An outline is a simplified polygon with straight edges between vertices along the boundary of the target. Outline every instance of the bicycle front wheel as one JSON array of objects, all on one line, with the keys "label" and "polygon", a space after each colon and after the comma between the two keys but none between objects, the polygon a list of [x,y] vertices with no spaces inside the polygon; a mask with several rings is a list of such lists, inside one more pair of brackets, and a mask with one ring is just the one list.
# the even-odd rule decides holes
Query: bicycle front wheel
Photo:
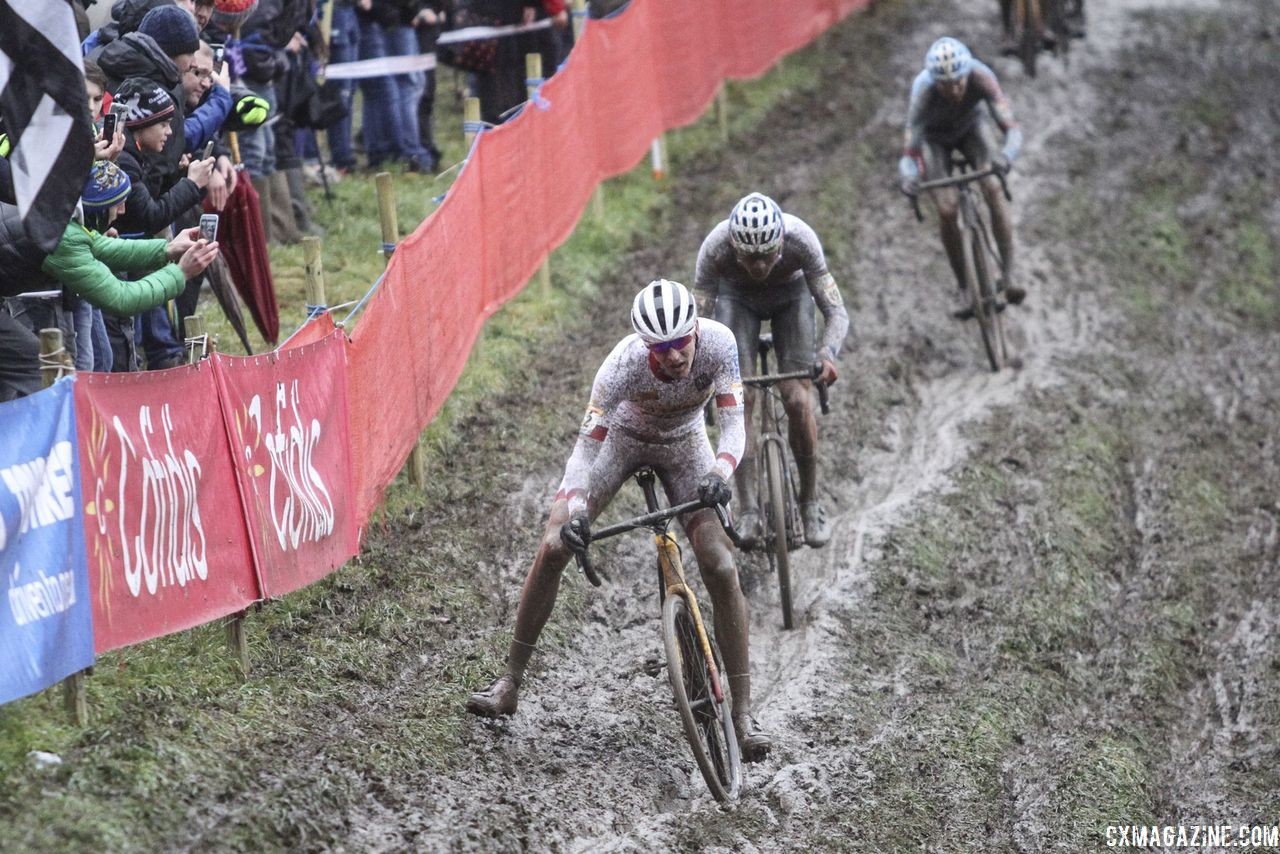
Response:
[{"label": "bicycle front wheel", "polygon": [[737,799],[741,785],[741,760],[732,718],[730,697],[722,663],[714,641],[711,645],[716,658],[717,671],[721,676],[722,700],[717,702],[713,693],[710,672],[700,643],[692,614],[683,595],[667,596],[663,609],[662,630],[669,677],[685,733],[701,773],[716,800],[723,802]]},{"label": "bicycle front wheel", "polygon": [[787,500],[788,496],[785,482],[781,447],[776,441],[765,444],[766,484],[768,492],[767,513],[771,540],[770,553],[777,573],[784,628],[790,630],[794,625],[789,560],[788,525],[791,515]]},{"label": "bicycle front wheel", "polygon": [[994,274],[990,257],[986,251],[981,234],[975,230],[972,235],[971,252],[977,285],[975,293],[975,315],[979,322],[984,347],[992,370],[998,372],[1007,362],[1002,316],[998,309],[998,297],[994,284]]}]

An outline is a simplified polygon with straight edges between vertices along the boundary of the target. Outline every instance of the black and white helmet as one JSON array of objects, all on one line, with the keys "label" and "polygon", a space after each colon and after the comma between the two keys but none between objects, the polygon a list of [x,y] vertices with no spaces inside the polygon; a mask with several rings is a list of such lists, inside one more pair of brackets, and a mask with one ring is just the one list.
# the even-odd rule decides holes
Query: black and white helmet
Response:
[{"label": "black and white helmet", "polygon": [[675,340],[693,333],[697,319],[695,300],[684,285],[664,279],[658,279],[645,286],[636,296],[633,302],[631,319],[634,330],[647,343],[653,344]]},{"label": "black and white helmet", "polygon": [[778,205],[771,199],[759,193],[751,193],[736,204],[728,220],[731,245],[739,254],[770,255],[781,247],[784,236],[782,213]]},{"label": "black and white helmet", "polygon": [[934,81],[956,81],[969,74],[973,66],[973,58],[969,49],[962,42],[950,37],[943,37],[933,42],[926,55],[925,66]]}]

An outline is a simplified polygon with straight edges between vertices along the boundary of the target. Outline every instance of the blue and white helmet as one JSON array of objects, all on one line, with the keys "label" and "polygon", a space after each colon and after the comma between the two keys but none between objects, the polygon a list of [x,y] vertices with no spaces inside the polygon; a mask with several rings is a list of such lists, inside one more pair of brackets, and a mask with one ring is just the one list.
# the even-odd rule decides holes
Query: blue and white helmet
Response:
[{"label": "blue and white helmet", "polygon": [[692,333],[698,320],[695,301],[686,287],[680,283],[664,279],[658,279],[645,286],[634,298],[631,316],[632,325],[635,331],[646,343],[653,344],[675,340]]},{"label": "blue and white helmet", "polygon": [[746,255],[769,255],[782,246],[784,235],[782,212],[773,200],[759,193],[750,193],[736,204],[728,220],[730,241],[735,251]]},{"label": "blue and white helmet", "polygon": [[926,54],[925,67],[934,81],[953,81],[961,79],[970,73],[973,63],[973,57],[969,49],[962,42],[950,37],[943,37],[934,42]]}]

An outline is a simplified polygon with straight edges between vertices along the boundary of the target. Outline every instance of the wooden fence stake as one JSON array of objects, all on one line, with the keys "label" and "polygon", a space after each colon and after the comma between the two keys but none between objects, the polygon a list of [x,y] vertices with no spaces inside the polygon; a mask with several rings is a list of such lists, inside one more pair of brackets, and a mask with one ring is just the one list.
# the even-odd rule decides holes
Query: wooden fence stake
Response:
[{"label": "wooden fence stake", "polygon": [[[64,350],[62,330],[53,328],[39,330],[42,387],[49,388],[62,374],[71,372],[72,365]],[[85,671],[79,671],[63,679],[65,707],[79,727],[87,726],[88,721],[88,713],[85,683]]]},{"label": "wooden fence stake", "polygon": [[387,172],[378,172],[375,177],[382,236],[384,259],[389,261],[399,240],[397,215],[394,188],[391,174]]},{"label": "wooden fence stake", "polygon": [[[389,263],[399,239],[398,221],[391,173],[380,172],[375,177],[378,199],[384,255],[385,259]],[[407,462],[411,483],[418,487],[425,485],[425,460],[422,453],[419,436],[412,449]],[[322,270],[320,269],[319,242],[317,238],[315,250],[316,254],[315,262],[318,284],[321,289],[318,299],[323,300]],[[311,289],[311,264],[308,260],[307,273],[308,288]],[[304,244],[304,258],[306,252],[310,251]],[[477,101],[476,108],[478,112],[478,99],[467,99]]]},{"label": "wooden fence stake", "polygon": [[[327,310],[322,255],[322,242],[319,236],[310,235],[302,237],[302,243],[305,279],[305,296],[309,312],[319,309]],[[384,229],[384,242],[386,242],[386,234]]]},{"label": "wooden fence stake", "polygon": [[[581,39],[586,19],[586,0],[572,0],[571,4],[575,43]],[[591,202],[591,216],[597,220],[603,219],[605,213],[604,209],[603,188],[602,184],[597,184],[592,193]]]},{"label": "wooden fence stake", "polygon": [[665,179],[666,175],[666,156],[665,135],[661,134],[654,139],[651,145],[651,161],[653,174],[655,181],[661,181]]},{"label": "wooden fence stake", "polygon": [[185,317],[183,324],[186,336],[185,340],[188,350],[188,358],[189,364],[195,365],[206,355],[208,347],[207,328],[203,315],[193,315]]},{"label": "wooden fence stake", "polygon": [[[538,87],[543,79],[542,59],[540,53],[527,53],[526,58],[526,84],[528,100],[531,102],[535,99]],[[549,296],[551,292],[551,277],[548,259],[543,262],[537,273],[540,291],[543,296]]]},{"label": "wooden fence stake", "polygon": [[729,137],[728,102],[727,99],[727,84],[722,83],[716,95],[716,109],[720,133],[722,141],[727,141]]},{"label": "wooden fence stake", "polygon": [[467,97],[464,101],[464,138],[468,155],[477,135],[481,120],[480,100],[476,97]]}]

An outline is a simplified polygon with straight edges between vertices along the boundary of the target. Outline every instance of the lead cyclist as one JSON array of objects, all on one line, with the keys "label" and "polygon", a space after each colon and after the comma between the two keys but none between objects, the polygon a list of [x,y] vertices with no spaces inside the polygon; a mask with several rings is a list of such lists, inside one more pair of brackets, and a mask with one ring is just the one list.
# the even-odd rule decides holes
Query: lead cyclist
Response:
[{"label": "lead cyclist", "polygon": [[[643,288],[633,301],[631,320],[635,332],[616,345],[596,375],[588,407],[521,596],[505,672],[486,689],[471,695],[467,707],[471,713],[492,718],[515,713],[517,697],[531,654],[554,605],[562,573],[573,549],[582,550],[590,541],[590,524],[629,477],[643,466],[653,467],[672,505],[698,500],[727,505],[732,494],[727,482],[741,458],[744,440],[740,377],[733,334],[718,322],[698,318],[694,299],[683,284],[658,279]],[[705,508],[679,517],[697,558],[700,573],[712,600],[715,636],[721,648],[730,685],[734,723],[744,762],[760,761],[770,749],[771,740],[752,719],[747,604],[739,585],[732,544],[712,509]],[[720,413],[721,433],[713,455],[702,414],[704,404],[713,399]]]},{"label": "lead cyclist", "polygon": [[[773,199],[753,192],[737,202],[728,219],[718,224],[704,240],[696,260],[695,287],[704,314],[710,314],[733,331],[737,344],[740,369],[744,377],[757,373],[761,321],[770,319],[779,372],[805,371],[821,363],[819,381],[830,386],[838,377],[835,363],[850,325],[840,292],[826,264],[823,248],[814,230],[798,217],[783,213]],[[779,386],[788,419],[788,436],[800,478],[799,500],[806,544],[817,549],[827,544],[832,529],[817,495],[818,432],[812,404],[811,380],[784,380]],[[738,501],[737,527],[747,545],[757,542],[763,531],[756,499],[757,468],[754,408],[760,392],[748,388],[744,409],[748,436],[745,455],[734,476]],[[821,346],[815,351],[815,307],[822,312],[825,326]]]}]

